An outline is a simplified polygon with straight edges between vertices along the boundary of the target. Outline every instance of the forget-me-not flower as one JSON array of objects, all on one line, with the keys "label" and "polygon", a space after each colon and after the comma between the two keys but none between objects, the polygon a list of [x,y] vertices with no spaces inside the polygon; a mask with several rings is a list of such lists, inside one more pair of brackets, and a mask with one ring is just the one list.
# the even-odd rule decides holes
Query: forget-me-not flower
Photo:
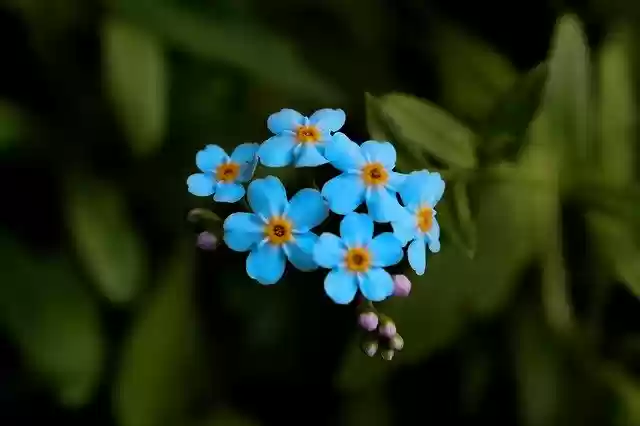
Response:
[{"label": "forget-me-not flower", "polygon": [[426,266],[426,245],[434,254],[440,250],[440,228],[436,218],[435,206],[442,197],[445,189],[445,183],[439,173],[431,173],[424,170],[411,173],[406,179],[399,192],[407,214],[403,219],[392,222],[394,233],[405,245],[409,242],[408,255],[409,264],[419,276],[425,273]]},{"label": "forget-me-not flower", "polygon": [[297,167],[313,167],[327,163],[324,153],[327,145],[331,142],[333,133],[339,130],[345,124],[346,116],[342,109],[319,109],[308,118],[293,109],[283,109],[268,118],[267,125],[270,131],[275,135],[262,144],[258,153],[261,163],[269,167],[282,167],[292,164]]},{"label": "forget-me-not flower", "polygon": [[328,217],[328,208],[319,191],[312,189],[302,189],[288,201],[285,189],[280,180],[272,175],[262,179],[257,179],[249,184],[247,192],[248,202],[254,213],[239,212],[230,215],[224,222],[224,240],[228,247],[236,251],[250,251],[246,261],[246,270],[249,276],[263,285],[275,284],[283,275],[287,258],[298,270],[309,271],[316,269],[317,265],[313,258],[313,248],[319,236],[310,231]]},{"label": "forget-me-not flower", "polygon": [[313,257],[317,264],[325,268],[331,269],[324,281],[325,292],[333,301],[339,304],[348,304],[353,300],[359,287],[363,296],[370,301],[381,301],[393,294],[394,287],[393,278],[383,268],[399,263],[403,256],[402,244],[391,232],[383,233],[373,238],[374,225],[372,219],[367,214],[351,213],[343,218],[340,225],[340,237],[330,233],[323,233],[319,238],[313,250]]},{"label": "forget-me-not flower", "polygon": [[255,169],[259,145],[254,143],[247,143],[237,146],[230,157],[221,147],[214,145],[207,145],[204,150],[199,151],[196,156],[196,165],[203,172],[189,176],[187,183],[189,192],[197,196],[213,196],[214,201],[234,203],[241,199],[245,193],[245,189],[241,183],[248,182],[251,178]]},{"label": "forget-me-not flower", "polygon": [[339,214],[345,215],[353,211],[365,201],[370,216],[377,222],[387,222],[398,219],[402,214],[402,208],[398,202],[396,194],[404,180],[405,175],[393,171],[396,161],[396,150],[390,142],[366,141],[362,145],[358,145],[342,133],[335,133],[333,142],[327,148],[325,155],[332,165],[344,173],[327,182],[322,189],[322,194],[327,200],[332,211]]}]

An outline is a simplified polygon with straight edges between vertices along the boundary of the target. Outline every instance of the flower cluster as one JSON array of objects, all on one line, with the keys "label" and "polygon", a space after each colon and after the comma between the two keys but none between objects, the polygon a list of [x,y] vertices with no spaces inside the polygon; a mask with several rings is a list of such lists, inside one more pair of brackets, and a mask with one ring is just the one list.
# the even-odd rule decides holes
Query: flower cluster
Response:
[{"label": "flower cluster", "polygon": [[[386,269],[401,262],[406,250],[409,264],[418,275],[424,274],[426,268],[427,248],[434,253],[440,250],[440,231],[434,208],[443,195],[445,185],[440,174],[422,170],[406,174],[395,171],[397,153],[390,142],[372,140],[357,144],[340,131],[346,120],[345,112],[338,109],[320,109],[308,118],[291,109],[284,109],[268,117],[267,126],[273,135],[261,144],[246,143],[239,146],[229,155],[218,145],[209,145],[196,154],[196,165],[202,171],[187,178],[188,191],[197,196],[212,196],[215,202],[234,203],[245,199],[247,210],[230,214],[223,223],[223,240],[231,250],[249,253],[246,259],[246,271],[249,277],[264,285],[276,284],[282,277],[288,262],[300,271],[312,271],[322,267],[329,270],[324,280],[325,293],[337,304],[350,304],[359,292],[366,301],[379,302],[394,294],[394,281]],[[307,168],[329,164],[339,173],[324,184],[320,191],[311,188],[301,189],[289,199],[283,183],[273,175],[252,180],[259,164],[269,168],[290,166]],[[324,223],[331,213],[342,216],[338,234],[313,232]],[[374,223],[390,225],[388,231],[374,234]]]}]

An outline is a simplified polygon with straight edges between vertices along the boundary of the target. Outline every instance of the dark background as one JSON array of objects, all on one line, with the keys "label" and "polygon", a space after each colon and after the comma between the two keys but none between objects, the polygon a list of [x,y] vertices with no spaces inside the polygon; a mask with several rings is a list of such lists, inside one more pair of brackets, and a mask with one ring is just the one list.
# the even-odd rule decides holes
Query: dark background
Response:
[{"label": "dark background", "polygon": [[[0,177],[4,197],[0,211],[0,424],[9,426],[46,424],[143,426],[278,425],[285,422],[357,425],[426,424],[585,425],[640,425],[640,363],[640,262],[635,129],[639,7],[631,1],[550,1],[258,0],[1,0],[0,5]],[[208,207],[224,217],[230,210],[187,193],[185,179],[195,171],[194,154],[209,142],[231,149],[241,142],[265,140],[267,115],[287,106],[308,114],[326,106],[347,111],[346,132],[355,140],[367,140],[374,125],[367,118],[364,93],[404,92],[430,100],[484,139],[491,117],[519,79],[549,57],[557,19],[567,12],[579,17],[590,49],[594,113],[587,135],[598,142],[594,163],[568,174],[570,154],[524,146],[531,139],[542,139],[541,147],[561,145],[573,135],[556,127],[554,137],[539,137],[526,120],[519,155],[464,171],[464,180],[447,180],[452,226],[443,225],[443,247],[420,279],[412,275],[412,296],[382,304],[397,324],[407,346],[391,363],[359,352],[354,309],[333,305],[322,291],[322,274],[289,273],[278,286],[263,287],[244,276],[244,256],[221,247],[209,252],[195,249],[196,228],[185,219],[190,208]],[[471,204],[472,220],[461,218],[460,199]],[[611,34],[626,36],[605,56]],[[425,157],[424,167],[457,171]],[[554,101],[575,95],[570,91],[543,104],[554,115]],[[276,171],[285,182],[292,179],[292,170]],[[463,199],[452,192],[459,181]]]}]

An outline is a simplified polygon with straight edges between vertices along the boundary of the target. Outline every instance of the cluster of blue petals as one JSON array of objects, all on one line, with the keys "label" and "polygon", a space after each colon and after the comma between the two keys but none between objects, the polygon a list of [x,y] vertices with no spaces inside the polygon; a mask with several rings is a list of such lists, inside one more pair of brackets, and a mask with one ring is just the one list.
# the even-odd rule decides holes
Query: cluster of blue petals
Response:
[{"label": "cluster of blue petals", "polygon": [[[440,232],[435,207],[444,194],[445,183],[439,174],[423,170],[405,174],[395,171],[396,151],[390,142],[369,140],[358,145],[339,130],[345,125],[345,113],[339,109],[322,109],[307,117],[291,109],[284,109],[268,117],[267,127],[274,135],[260,145],[251,143],[240,145],[229,155],[218,145],[209,145],[196,154],[196,166],[202,171],[187,178],[188,191],[197,196],[212,196],[216,202],[235,203],[245,197],[251,212],[232,213],[224,222],[224,242],[234,251],[247,252],[246,271],[251,278],[264,285],[276,284],[282,277],[288,262],[301,271],[312,271],[319,267],[329,269],[324,284],[326,294],[336,303],[349,304],[359,291],[365,299],[381,302],[393,293],[393,280],[385,268],[401,262],[406,246],[409,264],[419,276],[426,271],[427,250],[438,253]],[[251,181],[258,163],[268,167],[314,167],[329,163],[340,173],[327,182],[320,191],[308,188],[301,190],[289,199],[281,180],[272,176]],[[325,232],[320,235],[312,231],[326,220],[330,212],[344,216],[340,224],[340,236]],[[391,224],[393,231],[374,235],[374,222]],[[354,212],[364,203],[367,214]]]}]

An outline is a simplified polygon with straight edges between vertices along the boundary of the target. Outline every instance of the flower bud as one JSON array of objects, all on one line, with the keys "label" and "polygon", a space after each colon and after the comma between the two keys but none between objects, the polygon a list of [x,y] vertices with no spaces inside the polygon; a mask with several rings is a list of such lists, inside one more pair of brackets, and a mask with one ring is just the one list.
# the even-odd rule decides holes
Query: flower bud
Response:
[{"label": "flower bud", "polygon": [[391,338],[389,342],[389,347],[396,351],[400,351],[403,349],[404,345],[404,340],[401,336],[400,334],[397,334]]},{"label": "flower bud", "polygon": [[385,350],[381,351],[381,356],[384,360],[389,361],[391,361],[393,358],[395,354],[394,350],[390,349]]},{"label": "flower bud", "polygon": [[218,241],[217,237],[213,234],[209,232],[205,231],[198,234],[197,241],[196,245],[201,249],[210,251],[215,249],[217,245]]},{"label": "flower bud", "polygon": [[395,323],[391,320],[385,320],[380,325],[378,329],[380,335],[389,339],[395,336],[397,331]]},{"label": "flower bud", "polygon": [[393,281],[394,287],[393,292],[393,296],[404,297],[408,296],[411,290],[411,283],[409,279],[404,275],[393,275]]},{"label": "flower bud", "polygon": [[370,357],[372,357],[377,353],[378,347],[378,342],[375,340],[371,340],[373,341],[368,341],[363,343],[362,345],[362,349],[365,354]]},{"label": "flower bud", "polygon": [[361,328],[368,331],[372,331],[376,329],[378,325],[379,321],[377,314],[374,312],[370,311],[368,312],[364,312],[359,315],[358,319],[358,323]]}]

